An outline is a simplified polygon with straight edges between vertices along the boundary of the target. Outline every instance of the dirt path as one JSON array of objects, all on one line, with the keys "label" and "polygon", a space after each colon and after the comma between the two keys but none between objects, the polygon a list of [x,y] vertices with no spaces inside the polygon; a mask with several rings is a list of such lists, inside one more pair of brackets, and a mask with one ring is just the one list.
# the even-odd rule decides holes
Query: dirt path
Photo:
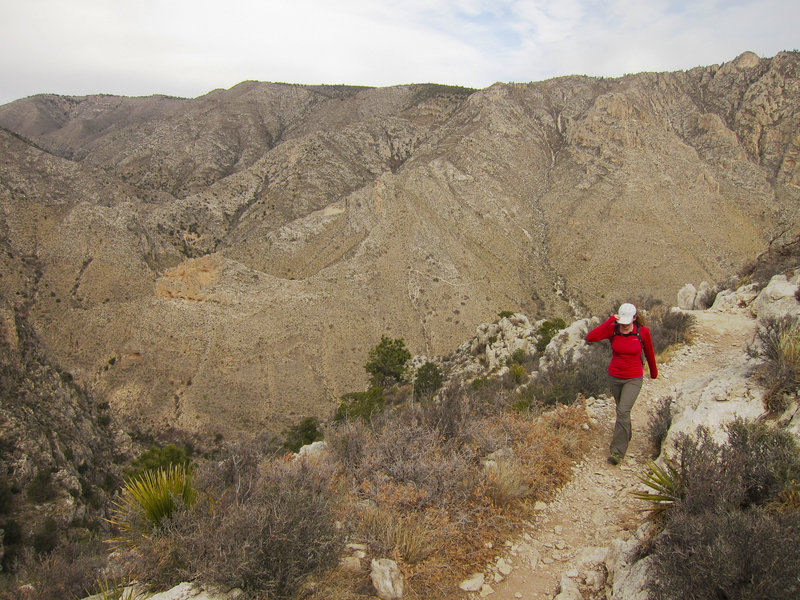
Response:
[{"label": "dirt path", "polygon": [[584,598],[605,598],[602,582],[584,581],[577,570],[582,558],[593,553],[601,555],[614,539],[629,537],[642,521],[644,504],[632,497],[631,492],[643,487],[635,475],[643,472],[650,455],[649,442],[645,432],[650,413],[659,398],[667,396],[688,381],[730,364],[732,358],[742,353],[746,343],[752,339],[755,322],[746,315],[697,311],[693,343],[676,351],[667,363],[659,365],[659,379],[652,380],[645,376],[645,384],[632,412],[633,436],[628,454],[620,466],[612,466],[606,460],[614,419],[613,401],[597,400],[590,406],[598,420],[598,435],[584,462],[574,467],[574,477],[553,502],[539,512],[536,520],[519,541],[505,543],[509,548],[508,555],[487,574],[487,582],[494,591],[484,588],[483,593],[464,594],[465,599],[483,596],[496,600],[554,598],[563,575],[574,577],[584,593]]}]

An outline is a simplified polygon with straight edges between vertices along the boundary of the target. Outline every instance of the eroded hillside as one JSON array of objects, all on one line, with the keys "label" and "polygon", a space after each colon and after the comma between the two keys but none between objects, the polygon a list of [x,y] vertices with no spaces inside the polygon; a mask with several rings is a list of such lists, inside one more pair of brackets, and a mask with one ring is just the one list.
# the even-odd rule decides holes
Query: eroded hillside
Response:
[{"label": "eroded hillside", "polygon": [[618,79],[569,77],[528,84],[497,84],[484,90],[415,85],[380,89],[247,83],[195,99],[35,96],[0,107],[0,231],[9,256],[25,261],[30,271],[0,278],[4,306],[25,306],[36,333],[61,366],[132,425],[152,430],[168,426],[214,433],[276,429],[306,414],[326,415],[340,393],[363,388],[365,352],[385,334],[404,338],[414,354],[440,354],[449,350],[504,308],[539,316],[572,315],[605,308],[614,298],[645,293],[668,299],[686,280],[721,279],[755,254],[780,231],[796,229],[800,182],[800,81],[797,52],[762,60],[747,52],[731,63],[683,72],[633,75]]}]

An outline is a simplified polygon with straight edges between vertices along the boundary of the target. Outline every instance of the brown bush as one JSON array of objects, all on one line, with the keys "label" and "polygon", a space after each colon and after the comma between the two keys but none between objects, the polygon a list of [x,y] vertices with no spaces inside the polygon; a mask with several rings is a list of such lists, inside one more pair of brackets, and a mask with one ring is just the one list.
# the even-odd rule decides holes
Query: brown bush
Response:
[{"label": "brown bush", "polygon": [[63,600],[67,598],[82,598],[87,588],[91,587],[95,577],[105,563],[102,545],[97,541],[86,544],[78,544],[74,542],[64,543],[47,555],[37,555],[29,551],[23,553],[17,585],[30,584],[36,591],[36,600]]}]

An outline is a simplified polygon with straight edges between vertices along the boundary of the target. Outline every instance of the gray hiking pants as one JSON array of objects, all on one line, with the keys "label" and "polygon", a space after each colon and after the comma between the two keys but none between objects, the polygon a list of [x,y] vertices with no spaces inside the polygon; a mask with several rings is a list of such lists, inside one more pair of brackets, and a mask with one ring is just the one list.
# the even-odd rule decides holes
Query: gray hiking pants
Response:
[{"label": "gray hiking pants", "polygon": [[631,411],[641,389],[643,382],[643,377],[631,379],[619,379],[610,375],[610,388],[616,404],[616,422],[610,448],[610,453],[619,457],[624,457],[632,435],[631,420]]}]

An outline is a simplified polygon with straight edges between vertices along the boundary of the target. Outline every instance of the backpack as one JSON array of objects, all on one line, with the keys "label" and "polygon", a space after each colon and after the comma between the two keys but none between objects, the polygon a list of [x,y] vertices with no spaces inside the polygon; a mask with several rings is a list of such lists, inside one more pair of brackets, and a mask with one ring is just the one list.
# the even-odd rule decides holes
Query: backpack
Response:
[{"label": "backpack", "polygon": [[614,330],[610,337],[610,342],[613,348],[613,340],[616,335],[627,337],[634,335],[639,339],[641,349],[640,354],[640,360],[644,366],[644,348],[640,332],[640,325],[634,325],[634,331],[628,334],[623,334],[618,332],[619,325],[615,325]]}]

